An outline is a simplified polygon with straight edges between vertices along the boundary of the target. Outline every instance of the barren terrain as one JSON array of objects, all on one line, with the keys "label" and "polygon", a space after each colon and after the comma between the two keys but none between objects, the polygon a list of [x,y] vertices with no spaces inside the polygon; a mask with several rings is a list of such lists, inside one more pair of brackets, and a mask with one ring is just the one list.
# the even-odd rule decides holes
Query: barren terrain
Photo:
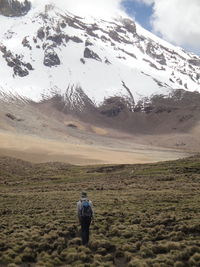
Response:
[{"label": "barren terrain", "polygon": [[[141,163],[156,162],[162,160],[178,159],[186,156],[193,152],[192,142],[187,142],[192,146],[186,148],[182,145],[187,138],[191,140],[190,135],[186,134],[181,135],[177,134],[171,135],[146,135],[132,134],[99,126],[92,123],[83,122],[74,116],[65,114],[51,108],[43,110],[36,105],[13,100],[8,102],[1,102],[0,111],[0,156],[12,156],[37,163],[41,162],[58,161],[77,165],[104,163],[108,164],[133,163]],[[198,148],[199,144],[195,141],[193,147]]]}]

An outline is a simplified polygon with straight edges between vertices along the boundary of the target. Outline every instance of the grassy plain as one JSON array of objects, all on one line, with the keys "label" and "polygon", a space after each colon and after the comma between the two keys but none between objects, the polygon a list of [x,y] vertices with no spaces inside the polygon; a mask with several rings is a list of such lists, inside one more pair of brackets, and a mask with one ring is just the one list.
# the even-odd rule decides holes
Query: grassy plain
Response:
[{"label": "grassy plain", "polygon": [[[162,267],[173,266],[177,267],[200,266],[200,155],[181,160],[150,164],[126,165],[82,166],[76,166],[59,163],[34,164],[15,159],[4,157],[0,158],[0,266],[19,267],[33,266],[42,267],[62,266],[91,267],[101,266],[108,267],[116,266],[121,267]],[[75,213],[76,203],[82,190],[86,190],[94,204],[96,213],[95,222],[91,226],[91,235],[89,247],[82,247]]]}]

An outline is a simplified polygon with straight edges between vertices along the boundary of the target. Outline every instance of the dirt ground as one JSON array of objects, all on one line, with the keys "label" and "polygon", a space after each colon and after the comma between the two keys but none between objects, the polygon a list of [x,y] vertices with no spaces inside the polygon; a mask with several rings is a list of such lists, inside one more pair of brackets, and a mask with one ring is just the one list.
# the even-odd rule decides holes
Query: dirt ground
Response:
[{"label": "dirt ground", "polygon": [[[76,144],[68,142],[47,139],[35,136],[26,135],[7,132],[0,132],[0,156],[10,156],[37,163],[42,162],[59,161],[74,164],[82,165],[103,163],[110,164],[118,164],[122,163],[125,164],[155,162],[162,160],[167,160],[180,158],[188,155],[184,152],[180,152],[175,150],[158,148],[135,144],[132,143],[130,148],[124,148],[117,145],[117,139],[116,143],[109,147],[96,145]],[[128,144],[125,145],[128,147]]]},{"label": "dirt ground", "polygon": [[178,159],[190,155],[194,152],[197,152],[200,147],[200,143],[198,139],[200,126],[196,126],[192,134],[144,135],[133,135],[115,130],[101,127],[80,121],[76,118],[69,115],[59,113],[53,109],[47,115],[30,103],[14,102],[0,102],[0,156],[10,156],[37,163],[42,162],[57,161],[80,165],[95,164],[121,164],[146,163]]}]

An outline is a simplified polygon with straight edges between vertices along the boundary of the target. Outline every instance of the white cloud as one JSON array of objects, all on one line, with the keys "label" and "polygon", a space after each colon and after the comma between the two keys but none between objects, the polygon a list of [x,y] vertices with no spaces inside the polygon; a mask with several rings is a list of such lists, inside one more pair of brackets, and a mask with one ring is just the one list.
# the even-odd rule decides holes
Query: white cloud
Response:
[{"label": "white cloud", "polygon": [[153,9],[153,14],[151,22],[152,23],[153,31],[156,33],[158,33],[167,40],[176,44],[182,46],[193,49],[196,49],[200,47],[200,0],[135,0],[142,2],[146,4],[154,4]]},{"label": "white cloud", "polygon": [[74,14],[76,14],[80,16],[84,16],[91,15],[95,17],[108,18],[124,14],[121,8],[120,7],[121,0],[31,0],[33,7],[37,7],[38,5],[53,4],[60,7],[61,8],[69,11]]},{"label": "white cloud", "polygon": [[154,3],[154,0],[131,0],[133,1],[142,2],[146,4],[150,5]]},{"label": "white cloud", "polygon": [[[156,34],[160,34],[164,39],[177,45],[179,45],[195,51],[199,50],[200,44],[200,0],[128,0],[131,1],[135,1],[142,2],[148,5],[153,5],[153,13],[151,18],[151,22],[153,30]],[[123,10],[122,3],[127,0],[29,0],[32,2],[33,6],[44,5],[48,3],[54,4],[62,9],[64,9],[78,15],[83,16],[91,15],[95,17],[106,18],[114,17],[116,16],[125,14]]]}]

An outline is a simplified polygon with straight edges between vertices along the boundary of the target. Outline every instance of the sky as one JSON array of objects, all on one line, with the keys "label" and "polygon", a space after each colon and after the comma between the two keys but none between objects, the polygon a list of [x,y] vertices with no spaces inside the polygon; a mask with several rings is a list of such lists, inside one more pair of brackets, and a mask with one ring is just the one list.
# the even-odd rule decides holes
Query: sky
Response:
[{"label": "sky", "polygon": [[193,52],[200,55],[200,0],[125,0],[121,2],[122,6],[130,16],[131,16],[144,27],[162,38],[174,44],[182,47],[189,51]]},{"label": "sky", "polygon": [[200,0],[30,0],[34,7],[48,3],[53,3],[60,6],[62,9],[66,9],[78,15],[91,15],[103,18],[110,18],[108,17],[127,14],[138,22],[142,26],[162,38],[171,43],[182,47],[186,50],[194,53],[200,55]]}]

